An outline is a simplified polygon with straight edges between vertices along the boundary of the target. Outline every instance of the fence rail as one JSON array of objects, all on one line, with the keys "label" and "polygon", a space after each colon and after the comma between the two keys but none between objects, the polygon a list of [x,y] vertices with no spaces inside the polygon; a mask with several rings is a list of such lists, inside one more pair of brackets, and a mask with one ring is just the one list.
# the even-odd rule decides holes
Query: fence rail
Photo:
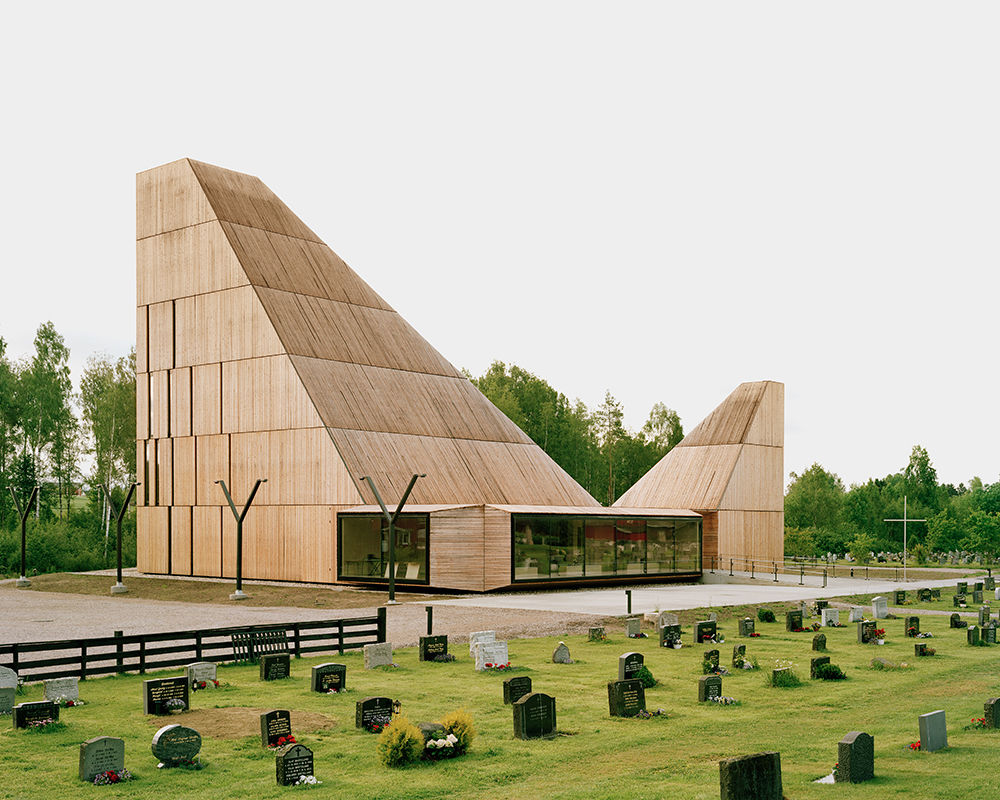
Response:
[{"label": "fence rail", "polygon": [[[770,579],[777,583],[780,575],[798,577],[800,585],[806,577],[822,578],[824,588],[828,578],[845,577],[868,580],[886,580],[901,582],[903,575],[903,564],[882,565],[838,564],[819,558],[785,559],[781,561],[762,559],[754,559],[744,556],[719,555],[706,557],[702,570],[711,573],[722,572],[732,575],[736,572],[747,573],[754,579]],[[993,574],[991,568],[984,565],[976,568],[986,569],[988,573]],[[919,566],[908,565],[909,570],[920,569]]]},{"label": "fence rail", "polygon": [[386,614],[384,608],[379,608],[376,616],[169,632],[124,635],[119,630],[109,637],[55,641],[0,644],[0,664],[14,670],[22,679],[32,681],[58,677],[77,676],[82,680],[92,676],[136,672],[180,666],[196,661],[224,662],[237,660],[232,638],[234,634],[257,633],[283,633],[287,638],[289,652],[296,657],[312,653],[358,649],[367,644],[386,641]]}]

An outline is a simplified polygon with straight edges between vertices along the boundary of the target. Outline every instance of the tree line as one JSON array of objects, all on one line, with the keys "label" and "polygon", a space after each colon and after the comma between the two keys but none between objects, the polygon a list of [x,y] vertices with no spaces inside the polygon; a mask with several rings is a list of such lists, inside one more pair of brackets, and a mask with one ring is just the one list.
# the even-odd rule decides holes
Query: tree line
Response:
[{"label": "tree line", "polygon": [[[125,487],[135,479],[135,454],[136,408],[134,351],[115,359],[101,353],[89,356],[78,387],[74,387],[69,366],[70,349],[50,321],[37,328],[31,355],[15,360],[8,354],[6,341],[0,337],[0,572],[11,574],[19,564],[19,518],[9,489],[15,490],[24,505],[35,485],[40,487],[38,502],[33,509],[29,565],[40,572],[56,569],[96,569],[107,565],[111,512],[106,496],[100,491],[82,492],[84,486],[110,485],[116,503],[123,503]],[[122,529],[130,534],[124,549],[134,562],[134,515],[130,515]]]},{"label": "tree line", "polygon": [[931,553],[962,551],[979,553],[992,559],[1000,554],[1000,481],[987,485],[978,477],[972,478],[968,486],[939,483],[927,449],[915,445],[906,466],[895,473],[846,488],[838,476],[816,463],[800,474],[793,473],[785,498],[785,553],[789,556],[807,556],[849,552],[859,561],[866,564],[870,552],[901,552],[903,548],[903,524],[883,520],[903,518],[903,497],[907,502],[907,518],[928,520],[907,526],[908,549],[920,563]]}]

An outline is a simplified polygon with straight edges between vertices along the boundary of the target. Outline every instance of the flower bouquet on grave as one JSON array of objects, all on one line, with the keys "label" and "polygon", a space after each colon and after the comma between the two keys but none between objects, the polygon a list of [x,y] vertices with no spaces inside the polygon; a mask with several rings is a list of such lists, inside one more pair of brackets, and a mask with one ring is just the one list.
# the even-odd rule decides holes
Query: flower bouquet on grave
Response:
[{"label": "flower bouquet on grave", "polygon": [[638,633],[629,635],[629,638],[638,639],[648,638],[647,634],[643,632]]},{"label": "flower bouquet on grave", "polygon": [[279,737],[275,743],[268,746],[268,749],[272,750],[276,750],[285,746],[298,743],[293,734],[288,735]]},{"label": "flower bouquet on grave", "polygon": [[175,714],[183,712],[187,707],[187,705],[183,699],[179,698],[171,698],[166,701],[164,705],[168,712]]},{"label": "flower bouquet on grave", "polygon": [[886,632],[884,628],[877,628],[874,632],[874,643],[878,645],[883,645],[885,642],[886,635],[885,637]]},{"label": "flower bouquet on grave", "polygon": [[57,705],[63,708],[68,708],[77,707],[85,705],[85,702],[79,699],[73,700],[61,695],[53,702]]},{"label": "flower bouquet on grave", "polygon": [[312,775],[301,775],[292,786],[304,786],[309,787],[319,785],[324,783]]},{"label": "flower bouquet on grave", "polygon": [[724,696],[709,697],[709,701],[719,705],[728,706],[735,706],[740,705],[741,702],[732,697]]},{"label": "flower bouquet on grave", "polygon": [[445,758],[451,758],[458,754],[455,747],[458,741],[457,737],[449,732],[445,737],[438,739],[431,738],[426,742],[423,757],[430,760],[439,760]]},{"label": "flower bouquet on grave", "polygon": [[512,670],[513,668],[510,662],[505,663],[486,663],[484,666],[486,670],[500,672]]},{"label": "flower bouquet on grave", "polygon": [[915,751],[919,751],[921,748],[921,743],[919,740],[915,742],[908,745],[908,749]]},{"label": "flower bouquet on grave", "polygon": [[727,669],[723,666],[714,664],[712,661],[707,660],[703,660],[703,674],[724,675],[728,675],[729,673]]},{"label": "flower bouquet on grave", "polygon": [[749,639],[750,638],[757,638],[761,636],[761,634],[757,632],[752,632],[748,634]]},{"label": "flower bouquet on grave", "polygon": [[220,688],[220,681],[212,679],[214,680],[202,681],[192,681],[191,686],[191,691],[196,691],[205,689],[210,687],[215,688]]},{"label": "flower bouquet on grave", "polygon": [[820,623],[816,622],[817,623],[812,623],[811,627],[810,625],[812,631],[816,632],[820,631],[822,627]]},{"label": "flower bouquet on grave", "polygon": [[933,638],[933,634],[929,632],[921,632],[913,634],[913,638]]},{"label": "flower bouquet on grave", "polygon": [[663,708],[659,708],[655,711],[651,712],[645,709],[641,709],[636,713],[636,718],[641,719],[650,719],[656,717],[662,717],[666,719],[667,715]]},{"label": "flower bouquet on grave", "polygon": [[973,717],[969,725],[964,726],[964,730],[988,729],[988,726],[985,718],[977,718]]},{"label": "flower bouquet on grave", "polygon": [[449,653],[441,653],[433,656],[430,660],[434,662],[445,663],[452,662],[456,660],[454,655]]},{"label": "flower bouquet on grave", "polygon": [[42,718],[27,722],[26,731],[36,733],[47,733],[56,731],[65,728],[65,724],[52,718]]},{"label": "flower bouquet on grave", "polygon": [[702,643],[709,643],[720,644],[725,642],[725,636],[721,633],[717,632],[714,634],[704,634],[701,638]]},{"label": "flower bouquet on grave", "polygon": [[96,775],[93,780],[93,785],[98,786],[109,785],[134,780],[134,776],[125,768],[120,770],[102,772]]}]

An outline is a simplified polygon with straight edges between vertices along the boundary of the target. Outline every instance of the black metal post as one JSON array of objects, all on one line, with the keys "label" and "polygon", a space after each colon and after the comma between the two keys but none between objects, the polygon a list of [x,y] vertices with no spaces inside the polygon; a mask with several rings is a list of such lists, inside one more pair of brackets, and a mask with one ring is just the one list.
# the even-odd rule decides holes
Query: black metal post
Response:
[{"label": "black metal post", "polygon": [[127,593],[128,589],[123,583],[122,568],[122,522],[135,490],[139,483],[133,482],[128,491],[124,504],[120,510],[115,508],[109,488],[106,484],[102,485],[110,507],[116,516],[117,536],[117,581],[111,590],[112,594]]},{"label": "black metal post", "polygon": [[774,582],[778,582],[778,566],[776,562],[774,564]]},{"label": "black metal post", "polygon": [[751,560],[751,579],[755,579],[755,573],[754,575],[755,569],[755,562]]},{"label": "black metal post", "polygon": [[259,488],[262,483],[267,482],[267,478],[257,479],[242,512],[238,512],[227,487],[223,480],[215,481],[222,489],[236,521],[236,533],[237,537],[236,548],[236,592],[230,595],[230,600],[241,600],[249,597],[242,590],[242,524]]},{"label": "black metal post", "polygon": [[386,610],[384,607],[376,608],[377,622],[377,642],[382,643],[386,641],[387,631],[387,619]]},{"label": "black metal post", "polygon": [[804,571],[804,564],[800,564],[800,585],[803,585]]},{"label": "black metal post", "polygon": [[827,571],[828,570],[824,569],[823,574],[823,588],[827,588]]},{"label": "black metal post", "polygon": [[631,615],[632,611],[632,590],[625,590],[625,592],[627,603],[627,614]]},{"label": "black metal post", "polygon": [[23,510],[12,486],[8,487],[20,517],[21,527],[21,563],[20,576],[15,583],[16,588],[26,588],[30,586],[31,582],[26,576],[26,521],[33,505],[36,501],[40,487],[36,485],[32,490],[26,507]]},{"label": "black metal post", "polygon": [[426,614],[427,618],[426,623],[427,636],[431,636],[433,627],[433,606],[426,606]]},{"label": "black metal post", "polygon": [[390,515],[372,479],[363,475],[362,480],[366,481],[371,489],[388,523],[389,545],[389,591],[388,604],[395,604],[395,572],[396,568],[395,559],[395,536],[394,529],[403,507],[411,492],[418,478],[426,477],[426,474],[413,474],[407,487],[394,513]]},{"label": "black metal post", "polygon": [[731,557],[730,562],[730,576],[733,576],[733,560]]}]

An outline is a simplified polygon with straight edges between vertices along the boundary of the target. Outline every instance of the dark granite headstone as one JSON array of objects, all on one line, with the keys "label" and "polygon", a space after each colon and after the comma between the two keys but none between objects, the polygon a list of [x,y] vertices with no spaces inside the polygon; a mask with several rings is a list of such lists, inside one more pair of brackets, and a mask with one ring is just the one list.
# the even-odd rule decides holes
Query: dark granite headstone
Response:
[{"label": "dark granite headstone", "polygon": [[794,631],[802,629],[802,620],[803,622],[802,612],[797,610],[795,610],[786,612],[786,631]]},{"label": "dark granite headstone", "polygon": [[827,641],[825,634],[818,633],[813,636],[812,647],[813,651],[825,652]]},{"label": "dark granite headstone", "polygon": [[1000,698],[992,698],[984,704],[984,716],[987,728],[1000,728]]},{"label": "dark granite headstone", "polygon": [[996,583],[995,578],[991,576],[988,576],[983,578],[983,591],[994,591],[996,587]]},{"label": "dark granite headstone", "polygon": [[294,785],[302,776],[312,776],[314,772],[313,751],[301,744],[293,744],[282,748],[276,752],[275,760],[277,784],[283,786]]},{"label": "dark granite headstone", "polygon": [[448,639],[447,635],[440,635],[436,636],[420,636],[418,649],[419,661],[433,661],[436,656],[443,656],[448,654]]},{"label": "dark granite headstone", "polygon": [[981,635],[984,641],[988,644],[997,644],[996,625],[995,621],[990,621],[992,622],[981,629]]},{"label": "dark granite headstone", "polygon": [[645,699],[644,688],[640,680],[620,680],[608,682],[608,690],[609,712],[610,716],[619,717],[634,717],[641,711],[645,710]]},{"label": "dark granite headstone", "polygon": [[713,649],[704,652],[703,661],[709,663],[716,671],[719,667],[720,661],[720,653],[718,649]]},{"label": "dark granite headstone", "polygon": [[79,761],[79,779],[88,782],[93,782],[95,776],[107,772],[117,772],[124,769],[124,756],[125,744],[123,739],[105,736],[100,736],[88,740],[80,744]]},{"label": "dark granite headstone", "polygon": [[936,587],[931,589],[931,596],[933,600],[937,600],[941,598],[941,589]]},{"label": "dark granite headstone", "polygon": [[819,656],[811,659],[810,666],[810,677],[814,679],[818,677],[817,671],[819,666],[825,664],[830,664],[831,660],[829,656]]},{"label": "dark granite headstone", "polygon": [[673,648],[676,644],[680,644],[681,640],[681,629],[679,625],[666,625],[660,628],[660,646],[663,647]]},{"label": "dark granite headstone", "polygon": [[710,639],[717,635],[717,622],[712,619],[707,621],[699,621],[695,623],[695,635],[696,643],[701,643]]},{"label": "dark granite headstone", "polygon": [[165,767],[171,767],[179,764],[191,762],[198,754],[201,747],[201,737],[199,733],[191,728],[175,724],[158,729],[152,740],[152,753],[161,763]]},{"label": "dark granite headstone", "polygon": [[905,618],[904,625],[904,632],[906,637],[916,637],[920,632],[920,618],[917,616],[909,616]]},{"label": "dark granite headstone", "polygon": [[752,617],[747,617],[739,620],[739,637],[748,637],[755,632],[755,621]]},{"label": "dark granite headstone", "polygon": [[835,782],[843,782],[860,783],[874,778],[874,738],[866,733],[854,731],[847,734],[838,744],[838,765],[834,772]]},{"label": "dark granite headstone", "polygon": [[933,598],[933,594],[929,588],[922,588],[918,590],[918,600],[921,602],[930,602]]},{"label": "dark granite headstone", "polygon": [[261,747],[273,747],[278,745],[280,739],[292,735],[290,711],[282,709],[276,709],[260,714]]},{"label": "dark granite headstone", "polygon": [[927,647],[926,643],[919,642],[914,644],[914,651],[915,657],[922,657],[928,655],[927,651]]},{"label": "dark granite headstone", "polygon": [[356,728],[372,731],[383,727],[391,722],[393,713],[393,699],[382,696],[371,696],[356,702]]},{"label": "dark granite headstone", "polygon": [[745,660],[746,652],[746,644],[740,644],[733,647],[732,661],[732,665],[734,668],[741,669]]},{"label": "dark granite headstone", "polygon": [[638,672],[644,665],[644,659],[643,655],[637,652],[629,652],[619,656],[618,669],[618,681],[632,680]]},{"label": "dark granite headstone", "polygon": [[972,602],[975,604],[981,604],[983,601],[983,590],[974,590],[972,594]]},{"label": "dark granite headstone", "polygon": [[167,705],[168,700],[182,700],[186,709],[189,704],[189,685],[186,677],[172,677],[174,678],[152,679],[143,681],[144,691],[143,714],[160,715],[170,714],[170,709]]},{"label": "dark granite headstone", "polygon": [[966,595],[962,594],[953,595],[953,607],[959,607],[967,602],[966,599]]},{"label": "dark granite headstone", "polygon": [[815,601],[816,610],[819,612],[829,607],[829,602],[823,599],[819,599]]},{"label": "dark granite headstone", "polygon": [[978,645],[981,639],[979,626],[969,626],[967,629],[967,643],[970,645]]},{"label": "dark granite headstone", "polygon": [[283,679],[290,677],[290,654],[286,652],[284,653],[269,653],[261,654],[259,668],[259,679],[262,681],[267,681]]},{"label": "dark granite headstone", "polygon": [[720,761],[720,800],[783,800],[781,775],[780,756],[776,751],[727,759]]},{"label": "dark granite headstone", "polygon": [[980,591],[980,592],[984,590],[984,581],[976,581],[973,585],[973,590],[976,591]]},{"label": "dark granite headstone", "polygon": [[30,723],[46,720],[59,721],[59,706],[49,701],[38,701],[36,702],[25,702],[15,705],[12,710],[14,728],[28,728]]},{"label": "dark granite headstone", "polygon": [[956,587],[956,595],[963,595],[967,594],[968,590],[968,583],[963,581],[964,582],[957,582]]},{"label": "dark granite headstone", "polygon": [[513,729],[515,738],[522,739],[529,739],[546,737],[554,735],[556,731],[556,706],[554,698],[546,694],[532,692],[522,697],[513,704]]},{"label": "dark granite headstone", "polygon": [[698,698],[699,702],[705,702],[711,699],[722,695],[722,678],[717,675],[705,675],[699,679],[698,694]]},{"label": "dark granite headstone", "polygon": [[346,687],[346,665],[331,662],[317,665],[311,668],[311,690],[315,692],[326,693],[343,691]]},{"label": "dark granite headstone", "polygon": [[906,590],[894,590],[894,605],[903,605],[906,601]]},{"label": "dark granite headstone", "polygon": [[863,620],[857,623],[857,642],[863,644],[868,644],[875,640],[876,625],[874,621],[867,621]]},{"label": "dark granite headstone", "polygon": [[503,680],[503,700],[504,704],[512,704],[525,695],[530,693],[532,689],[532,682],[530,677],[526,676],[517,676]]},{"label": "dark granite headstone", "polygon": [[991,609],[989,605],[982,605],[978,611],[978,623],[982,628],[989,624],[990,620]]},{"label": "dark granite headstone", "polygon": [[952,613],[950,616],[950,628],[957,629],[965,628],[968,624],[964,621],[963,621],[958,613]]}]

